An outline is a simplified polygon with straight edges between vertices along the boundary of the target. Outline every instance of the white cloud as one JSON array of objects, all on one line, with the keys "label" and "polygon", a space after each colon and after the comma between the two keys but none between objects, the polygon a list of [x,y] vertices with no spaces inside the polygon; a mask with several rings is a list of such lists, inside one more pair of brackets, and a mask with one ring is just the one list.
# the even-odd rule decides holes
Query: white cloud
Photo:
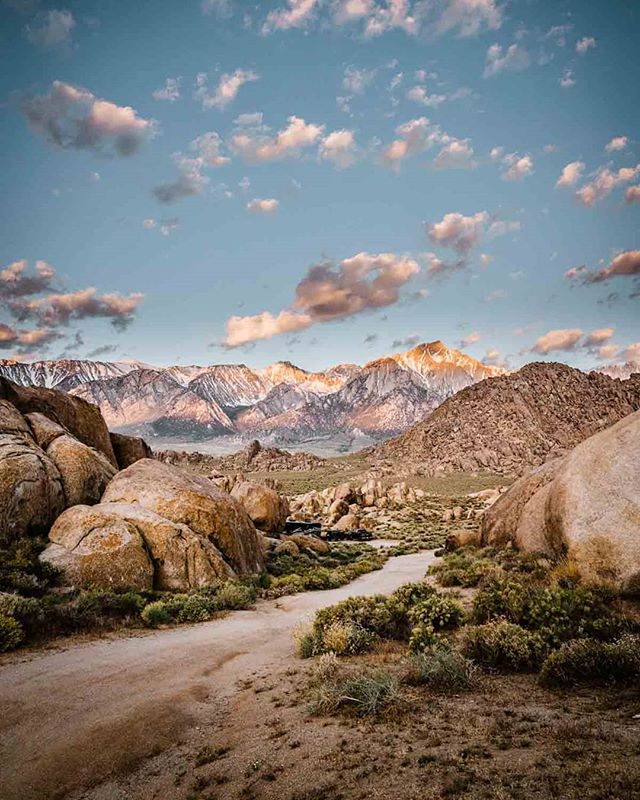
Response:
[{"label": "white cloud", "polygon": [[71,12],[67,10],[54,10],[42,12],[36,16],[34,23],[27,25],[25,29],[28,40],[33,44],[46,49],[68,49],[72,44],[73,29],[77,26],[75,20]]},{"label": "white cloud", "polygon": [[132,154],[147,140],[155,135],[157,127],[155,121],[139,117],[134,109],[129,106],[119,106],[114,103],[97,98],[88,90],[59,81],[54,81],[48,94],[32,96],[23,102],[21,108],[34,130],[55,146],[65,149],[86,149],[98,152],[113,153],[124,156]]},{"label": "white cloud", "polygon": [[576,46],[576,51],[579,55],[583,55],[588,52],[589,49],[596,47],[596,42],[595,38],[591,37],[583,37],[577,41]]},{"label": "white cloud", "polygon": [[627,146],[629,141],[627,136],[618,136],[611,139],[605,147],[606,152],[612,152],[624,150]]},{"label": "white cloud", "polygon": [[459,349],[464,349],[480,341],[482,338],[481,334],[477,331],[474,331],[462,338],[459,344]]},{"label": "white cloud", "polygon": [[599,347],[609,341],[614,333],[614,328],[610,327],[597,329],[594,330],[586,336],[583,346],[589,349]]},{"label": "white cloud", "polygon": [[324,126],[306,122],[302,117],[290,116],[287,127],[279,131],[274,137],[268,127],[254,119],[250,120],[248,125],[244,118],[231,135],[230,144],[231,148],[249,162],[262,162],[271,161],[287,158],[296,158],[300,156],[302,150],[316,144],[319,140],[324,130]]},{"label": "white cloud", "polygon": [[202,159],[203,165],[215,167],[219,167],[226,164],[230,161],[229,157],[222,155],[221,150],[223,146],[219,135],[214,131],[210,131],[205,133],[193,140],[190,144],[190,148],[197,154],[198,158]]},{"label": "white cloud", "polygon": [[164,87],[155,90],[152,94],[153,98],[160,101],[174,102],[179,99],[181,95],[180,92],[181,78],[167,78]]},{"label": "white cloud", "polygon": [[435,26],[436,33],[441,35],[456,29],[461,37],[475,36],[483,30],[496,30],[500,28],[502,23],[502,7],[498,6],[494,0],[449,0],[439,5],[440,11]]},{"label": "white cloud", "polygon": [[408,90],[406,94],[407,98],[423,106],[436,108],[448,99],[445,95],[435,94],[429,95],[424,87],[420,86],[416,86]]},{"label": "white cloud", "polygon": [[591,181],[576,191],[576,200],[581,204],[589,207],[608,196],[615,187],[631,181],[640,176],[640,163],[633,167],[625,167],[620,169],[616,172],[611,171],[608,166],[599,168]]},{"label": "white cloud", "polygon": [[554,351],[573,351],[582,337],[583,333],[582,329],[557,329],[549,331],[538,339],[531,348],[531,351],[544,355]]},{"label": "white cloud", "polygon": [[508,169],[501,175],[502,179],[511,181],[516,180],[521,180],[533,173],[533,161],[530,155],[520,156],[516,154],[510,154],[503,159],[504,163],[508,165]]},{"label": "white cloud", "polygon": [[573,72],[570,68],[566,68],[564,71],[562,76],[559,80],[559,84],[562,88],[567,89],[572,88],[576,83]]},{"label": "white cloud", "polygon": [[319,0],[287,0],[287,7],[274,10],[269,13],[263,25],[262,30],[263,34],[267,34],[276,30],[286,30],[294,28],[303,28],[310,22],[313,17],[316,7],[320,5]]},{"label": "white cloud", "polygon": [[584,162],[580,161],[576,161],[566,164],[556,183],[556,187],[561,188],[575,185],[580,179],[585,168]]},{"label": "white cloud", "polygon": [[247,83],[259,80],[259,75],[252,70],[247,70],[238,68],[232,73],[226,73],[221,76],[215,91],[213,95],[209,90],[207,73],[199,73],[196,77],[196,87],[194,95],[202,104],[203,109],[215,108],[222,111],[235,100],[241,87]]},{"label": "white cloud", "polygon": [[353,164],[357,157],[357,148],[353,131],[343,129],[332,132],[322,139],[319,152],[322,159],[330,161],[339,168],[345,168]]},{"label": "white cloud", "polygon": [[247,203],[246,207],[249,212],[254,214],[267,216],[275,214],[279,207],[279,201],[273,198],[265,199],[255,198]]},{"label": "white cloud", "polygon": [[347,66],[344,71],[342,85],[345,90],[355,94],[362,94],[375,76],[376,70],[359,69],[353,66]]},{"label": "white cloud", "polygon": [[386,164],[397,169],[401,162],[408,157],[424,151],[438,144],[443,145],[452,139],[441,131],[440,127],[431,123],[425,116],[408,121],[397,127],[395,132],[397,137],[384,151],[383,157]]},{"label": "white cloud", "polygon": [[632,250],[619,252],[607,266],[595,271],[591,271],[585,266],[573,267],[566,271],[564,277],[569,281],[587,284],[591,284],[603,282],[618,277],[633,277],[640,276],[640,250]]},{"label": "white cloud", "polygon": [[625,204],[640,203],[640,185],[635,185],[627,188],[625,192]]},{"label": "white cloud", "polygon": [[289,308],[282,310],[275,315],[267,311],[246,317],[234,316],[228,320],[224,346],[236,347],[284,333],[291,333],[306,329],[315,324],[353,316],[368,310],[381,308],[399,302],[401,288],[419,272],[419,265],[412,259],[390,253],[375,254],[360,253],[335,265],[328,263],[313,265],[296,287],[294,300]]},{"label": "white cloud", "polygon": [[441,221],[428,226],[427,230],[430,241],[435,244],[453,249],[460,254],[465,254],[478,243],[482,236],[485,228],[490,219],[490,215],[484,210],[468,217],[456,212],[445,214]]},{"label": "white cloud", "polygon": [[460,140],[454,139],[444,146],[433,161],[433,166],[438,169],[471,169],[477,166],[474,157],[474,151],[469,139]]},{"label": "white cloud", "polygon": [[519,45],[515,44],[510,45],[505,53],[499,44],[494,44],[489,47],[486,56],[486,61],[483,76],[485,78],[493,77],[504,71],[517,71],[527,68],[530,64],[530,58],[528,52]]}]

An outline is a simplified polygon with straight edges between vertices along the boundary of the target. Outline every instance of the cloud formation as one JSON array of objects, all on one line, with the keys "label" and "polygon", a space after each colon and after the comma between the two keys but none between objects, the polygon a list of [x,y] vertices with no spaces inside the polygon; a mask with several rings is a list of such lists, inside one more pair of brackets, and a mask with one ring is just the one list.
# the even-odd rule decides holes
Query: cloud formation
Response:
[{"label": "cloud formation", "polygon": [[152,192],[158,201],[163,204],[172,204],[182,199],[202,194],[210,182],[210,178],[205,174],[204,170],[209,167],[221,167],[227,164],[231,159],[222,153],[223,145],[219,136],[214,130],[203,134],[190,142],[189,148],[195,155],[189,156],[179,152],[172,155],[172,159],[178,170],[178,176],[175,180],[153,187]]},{"label": "cloud formation", "polygon": [[483,77],[488,78],[494,77],[502,72],[509,71],[518,71],[527,68],[530,64],[530,58],[528,52],[518,44],[514,43],[508,47],[505,52],[500,44],[494,44],[490,46],[487,52]]},{"label": "cloud formation", "polygon": [[233,316],[228,321],[224,346],[232,348],[285,333],[291,333],[306,329],[316,324],[353,316],[368,310],[380,308],[394,304],[400,299],[400,289],[420,271],[416,260],[390,253],[370,254],[364,252],[343,260],[337,264],[323,263],[312,266],[296,287],[294,300],[290,307],[274,315],[267,311],[251,316]]},{"label": "cloud formation", "polygon": [[580,180],[585,168],[584,162],[580,161],[576,161],[566,164],[556,183],[556,188],[561,188],[573,186]]},{"label": "cloud formation", "polygon": [[236,120],[237,126],[232,135],[229,143],[232,150],[237,153],[250,163],[274,161],[286,158],[298,158],[303,150],[317,144],[324,131],[324,126],[306,122],[303,118],[292,116],[288,117],[288,125],[273,136],[269,127],[263,124],[261,114],[257,115],[243,115]]},{"label": "cloud formation", "polygon": [[591,284],[604,282],[617,277],[635,277],[640,276],[640,250],[634,250],[632,251],[624,251],[615,256],[607,267],[602,268],[598,270],[590,270],[585,266],[573,267],[565,272],[565,278],[570,281],[585,284]]},{"label": "cloud formation", "polygon": [[345,90],[354,94],[362,94],[375,76],[375,70],[359,69],[354,66],[350,65],[345,68],[342,85]]},{"label": "cloud formation", "polygon": [[310,22],[316,9],[319,4],[319,0],[287,0],[287,5],[285,8],[275,9],[269,13],[262,27],[262,33],[265,34],[278,30],[288,30],[294,28],[303,28]]},{"label": "cloud formation", "polygon": [[538,339],[531,348],[531,351],[544,355],[554,351],[571,351],[575,349],[583,334],[582,329],[558,329],[549,331]]},{"label": "cloud formation", "polygon": [[635,185],[627,188],[625,192],[625,204],[631,204],[636,202],[640,202],[640,185]]},{"label": "cloud formation", "polygon": [[459,343],[459,348],[464,349],[480,341],[482,338],[481,334],[477,331],[473,331],[461,339]]},{"label": "cloud formation", "polygon": [[21,108],[34,130],[52,144],[63,149],[93,150],[97,152],[127,156],[136,152],[143,143],[155,135],[157,128],[155,121],[139,117],[134,109],[129,106],[119,106],[109,101],[97,98],[88,90],[60,81],[54,81],[48,93],[43,95],[35,95],[23,101]]},{"label": "cloud formation", "polygon": [[201,102],[203,110],[212,108],[223,110],[235,100],[241,87],[247,83],[259,80],[259,75],[252,70],[247,70],[238,68],[232,73],[226,73],[221,76],[215,90],[212,94],[208,85],[208,76],[203,71],[196,76],[196,87],[194,95]]},{"label": "cloud formation", "polygon": [[476,167],[477,163],[474,158],[474,151],[469,139],[453,139],[443,146],[433,161],[433,166],[437,169],[472,169]]},{"label": "cloud formation", "polygon": [[583,37],[577,41],[576,46],[576,52],[580,55],[587,54],[588,50],[596,47],[596,42],[595,38],[591,37]]},{"label": "cloud formation", "polygon": [[246,204],[246,207],[249,212],[254,214],[267,216],[275,214],[277,212],[279,205],[279,201],[273,198],[265,199],[254,198]]},{"label": "cloud formation", "polygon": [[616,171],[609,170],[609,167],[600,167],[595,174],[592,180],[576,191],[575,197],[578,203],[589,207],[605,198],[618,186],[631,181],[640,176],[640,163],[633,167],[623,167]]},{"label": "cloud formation", "polygon": [[153,98],[160,101],[166,101],[172,103],[180,99],[181,95],[180,91],[181,83],[181,78],[167,78],[164,87],[155,90],[152,94]]},{"label": "cloud formation", "polygon": [[357,160],[357,148],[353,131],[343,129],[341,130],[333,131],[321,140],[319,154],[322,159],[329,161],[342,170],[352,165]]},{"label": "cloud formation", "polygon": [[117,293],[99,295],[95,288],[91,287],[74,292],[53,294],[35,299],[10,301],[8,305],[11,312],[18,320],[35,319],[39,324],[54,327],[68,325],[70,321],[96,317],[108,318],[116,329],[124,330],[133,321],[135,312],[145,295],[139,293],[134,293],[128,296],[123,296]]},{"label": "cloud formation", "polygon": [[[521,229],[520,223],[516,221],[501,220],[492,216],[486,211],[479,211],[472,215],[466,216],[458,212],[452,212],[444,215],[440,222],[425,225],[428,237],[433,244],[452,249],[463,257],[486,236],[490,238],[495,238]],[[440,271],[437,266],[428,271]]]},{"label": "cloud formation", "polygon": [[77,25],[71,11],[54,9],[47,12],[42,12],[37,15],[32,23],[26,25],[25,32],[28,40],[35,45],[50,50],[60,49],[64,50],[71,48],[74,29]]},{"label": "cloud formation", "polygon": [[627,147],[628,143],[628,136],[619,136],[613,138],[609,141],[605,147],[606,152],[614,152],[623,150]]},{"label": "cloud formation", "polygon": [[28,265],[26,260],[20,260],[9,265],[4,269],[0,271],[0,302],[41,293],[53,288],[53,282],[55,278],[55,270],[47,262],[40,260],[36,261],[35,268],[35,274],[27,274]]}]

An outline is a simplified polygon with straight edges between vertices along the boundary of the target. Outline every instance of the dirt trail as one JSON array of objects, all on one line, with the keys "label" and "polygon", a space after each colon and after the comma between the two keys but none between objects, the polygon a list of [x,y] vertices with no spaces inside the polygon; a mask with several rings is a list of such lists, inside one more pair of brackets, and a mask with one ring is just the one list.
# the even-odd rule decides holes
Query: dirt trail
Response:
[{"label": "dirt trail", "polygon": [[434,557],[432,551],[390,559],[381,571],[370,573],[339,589],[306,593],[261,603],[253,610],[235,612],[221,620],[142,635],[73,645],[69,649],[11,658],[0,666],[0,800],[45,800],[62,797],[132,769],[143,760],[175,745],[198,721],[208,697],[231,697],[238,681],[268,667],[281,667],[294,658],[292,631],[318,609],[353,595],[389,593],[404,583],[422,578]]}]

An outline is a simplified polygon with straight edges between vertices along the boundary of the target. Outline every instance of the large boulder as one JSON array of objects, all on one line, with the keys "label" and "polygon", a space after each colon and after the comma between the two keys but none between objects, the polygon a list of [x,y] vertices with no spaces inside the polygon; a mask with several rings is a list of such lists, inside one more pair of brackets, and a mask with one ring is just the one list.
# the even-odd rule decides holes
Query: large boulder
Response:
[{"label": "large boulder", "polygon": [[283,530],[289,513],[289,502],[275,490],[264,485],[249,481],[242,481],[234,485],[231,491],[231,496],[240,502],[257,528],[266,533],[276,533]]},{"label": "large boulder", "polygon": [[[50,533],[51,544],[40,557],[62,570],[68,582],[84,586],[152,588],[162,590],[185,590],[209,585],[218,578],[226,579],[235,575],[217,548],[207,539],[196,534],[185,525],[174,523],[138,505],[105,503],[95,506],[80,505],[69,509],[58,518]],[[132,561],[130,565],[125,560],[130,557]],[[142,544],[143,559],[139,549]]]},{"label": "large boulder", "polygon": [[123,518],[103,515],[99,506],[92,507],[79,505],[71,508],[58,517],[49,534],[50,544],[40,556],[41,560],[52,565],[63,573],[67,582],[79,587],[92,587],[145,590],[153,588],[153,566],[142,537],[135,524]]},{"label": "large boulder", "polygon": [[102,498],[102,503],[114,503],[137,504],[173,522],[188,526],[193,532],[210,540],[220,551],[228,562],[239,575],[251,575],[259,573],[263,569],[264,555],[258,533],[242,505],[236,500],[216,487],[207,478],[187,473],[176,467],[151,459],[142,459],[115,475],[107,487]]},{"label": "large boulder", "polygon": [[66,507],[82,504],[90,505],[98,503],[107,485],[117,470],[102,453],[82,443],[68,433],[64,428],[37,411],[26,416],[38,445],[43,449],[59,470],[62,479]]},{"label": "large boulder", "polygon": [[623,585],[637,585],[640,580],[640,412],[635,412],[614,425],[579,444],[568,455],[521,479],[498,500],[484,516],[482,528],[483,543],[502,543],[508,538],[523,549],[540,551],[557,556],[565,555],[577,564],[585,578],[614,580]]},{"label": "large boulder", "polygon": [[25,535],[46,533],[55,519],[65,507],[65,503],[61,476],[55,464],[36,443],[26,420],[14,406],[5,400],[0,400],[0,542],[8,543]]},{"label": "large boulder", "polygon": [[151,449],[144,439],[137,437],[111,432],[110,433],[110,439],[115,455],[117,463],[119,469],[124,469],[130,466],[137,461],[146,458],[152,458],[153,456]]}]

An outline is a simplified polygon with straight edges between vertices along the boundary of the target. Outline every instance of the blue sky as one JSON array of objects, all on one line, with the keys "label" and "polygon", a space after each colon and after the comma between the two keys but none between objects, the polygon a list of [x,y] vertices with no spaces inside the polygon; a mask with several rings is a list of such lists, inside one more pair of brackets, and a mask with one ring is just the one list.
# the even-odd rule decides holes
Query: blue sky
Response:
[{"label": "blue sky", "polygon": [[347,361],[359,362],[436,337],[486,361],[516,366],[537,358],[561,360],[584,368],[640,359],[639,271],[640,265],[640,74],[640,3],[618,1],[560,2],[312,0],[124,3],[1,1],[0,184],[4,198],[0,254],[0,356],[28,359],[60,356],[140,359],[152,363],[248,363],[258,367],[282,358],[312,369]]}]

